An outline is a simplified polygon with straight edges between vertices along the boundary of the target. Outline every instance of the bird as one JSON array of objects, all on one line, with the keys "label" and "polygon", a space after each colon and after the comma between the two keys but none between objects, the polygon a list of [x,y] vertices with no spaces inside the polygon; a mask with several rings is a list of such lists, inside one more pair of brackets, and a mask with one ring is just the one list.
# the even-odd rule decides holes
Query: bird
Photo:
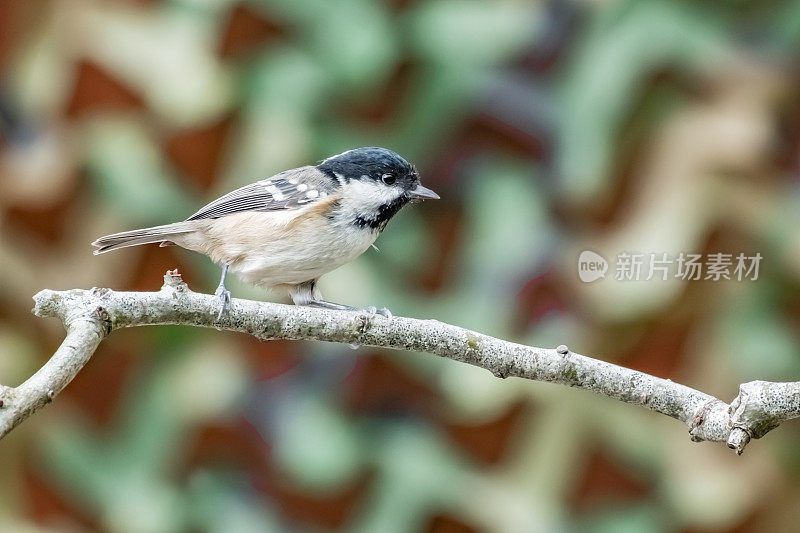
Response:
[{"label": "bird", "polygon": [[359,308],[324,300],[317,283],[321,276],[355,259],[372,246],[391,218],[407,204],[441,197],[421,184],[417,169],[397,153],[387,148],[369,146],[349,150],[327,158],[320,163],[287,170],[237,189],[209,203],[183,221],[103,236],[93,242],[95,255],[133,246],[155,243],[165,246],[175,245],[207,255],[222,268],[220,282],[214,294],[220,299],[219,321],[231,304],[231,294],[225,284],[227,274],[231,273],[243,281],[266,288],[287,291],[295,305],[351,311],[366,311],[392,317],[387,308]]}]

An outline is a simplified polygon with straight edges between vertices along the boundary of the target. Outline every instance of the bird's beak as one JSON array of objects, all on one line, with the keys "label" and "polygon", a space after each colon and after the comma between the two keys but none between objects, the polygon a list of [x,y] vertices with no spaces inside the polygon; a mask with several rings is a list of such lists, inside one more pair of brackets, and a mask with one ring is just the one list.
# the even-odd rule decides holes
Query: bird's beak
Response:
[{"label": "bird's beak", "polygon": [[408,192],[408,196],[412,199],[440,199],[439,195],[433,191],[425,187],[420,184],[417,184],[416,187]]}]

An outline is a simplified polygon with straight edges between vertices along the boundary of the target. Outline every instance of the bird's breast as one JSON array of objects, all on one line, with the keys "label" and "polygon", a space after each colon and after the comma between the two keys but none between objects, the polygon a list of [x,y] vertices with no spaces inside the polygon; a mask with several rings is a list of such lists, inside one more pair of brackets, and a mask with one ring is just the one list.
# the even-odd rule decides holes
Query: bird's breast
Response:
[{"label": "bird's breast", "polygon": [[378,233],[367,228],[360,228],[350,225],[330,223],[326,211],[317,205],[296,213],[286,211],[241,213],[220,218],[210,222],[207,228],[204,249],[198,250],[208,255],[216,262],[229,264],[231,272],[244,281],[265,286],[270,286],[301,283],[318,277],[354,259],[367,250],[377,237]]}]

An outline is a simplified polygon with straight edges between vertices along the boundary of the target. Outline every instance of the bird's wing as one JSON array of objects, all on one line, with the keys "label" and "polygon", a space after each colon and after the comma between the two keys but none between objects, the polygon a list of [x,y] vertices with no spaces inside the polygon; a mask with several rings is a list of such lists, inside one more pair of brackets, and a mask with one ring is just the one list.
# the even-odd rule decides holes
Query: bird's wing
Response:
[{"label": "bird's wing", "polygon": [[286,171],[271,177],[239,188],[217,199],[203,207],[186,220],[213,219],[236,213],[247,211],[265,211],[297,209],[326,197],[337,190],[338,183],[312,165]]}]

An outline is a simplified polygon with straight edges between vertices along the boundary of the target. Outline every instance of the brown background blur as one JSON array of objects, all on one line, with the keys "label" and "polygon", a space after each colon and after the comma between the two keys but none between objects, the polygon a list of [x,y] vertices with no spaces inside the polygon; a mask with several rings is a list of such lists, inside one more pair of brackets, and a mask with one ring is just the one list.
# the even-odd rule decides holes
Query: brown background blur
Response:
[{"label": "brown background blur", "polygon": [[[39,290],[100,286],[123,290],[157,290],[165,270],[178,266],[193,290],[213,292],[219,271],[208,259],[177,248],[140,247],[94,258],[88,242],[103,234],[183,219],[204,203],[235,187],[361,145],[386,145],[410,159],[442,200],[408,207],[390,223],[374,250],[322,279],[327,299],[355,305],[387,306],[396,314],[446,321],[518,342],[551,347],[565,342],[571,349],[693,386],[730,401],[741,382],[757,379],[792,381],[800,375],[799,331],[800,213],[797,152],[800,147],[800,2],[669,1],[235,0],[2,0],[0,15],[0,382],[15,386],[42,365],[64,336],[60,324],[31,316],[31,296]],[[511,532],[560,531],[747,531],[794,529],[800,518],[800,424],[787,423],[737,457],[721,444],[692,444],[684,426],[663,416],[565,387],[494,378],[488,372],[424,354],[376,351],[322,343],[263,342],[238,334],[162,326],[114,332],[63,395],[0,442],[0,531],[204,531]],[[762,254],[757,281],[615,281],[614,260],[622,253]],[[606,278],[590,284],[579,281],[577,257],[588,248],[611,262]],[[280,299],[235,281],[230,287],[236,297]]]}]

